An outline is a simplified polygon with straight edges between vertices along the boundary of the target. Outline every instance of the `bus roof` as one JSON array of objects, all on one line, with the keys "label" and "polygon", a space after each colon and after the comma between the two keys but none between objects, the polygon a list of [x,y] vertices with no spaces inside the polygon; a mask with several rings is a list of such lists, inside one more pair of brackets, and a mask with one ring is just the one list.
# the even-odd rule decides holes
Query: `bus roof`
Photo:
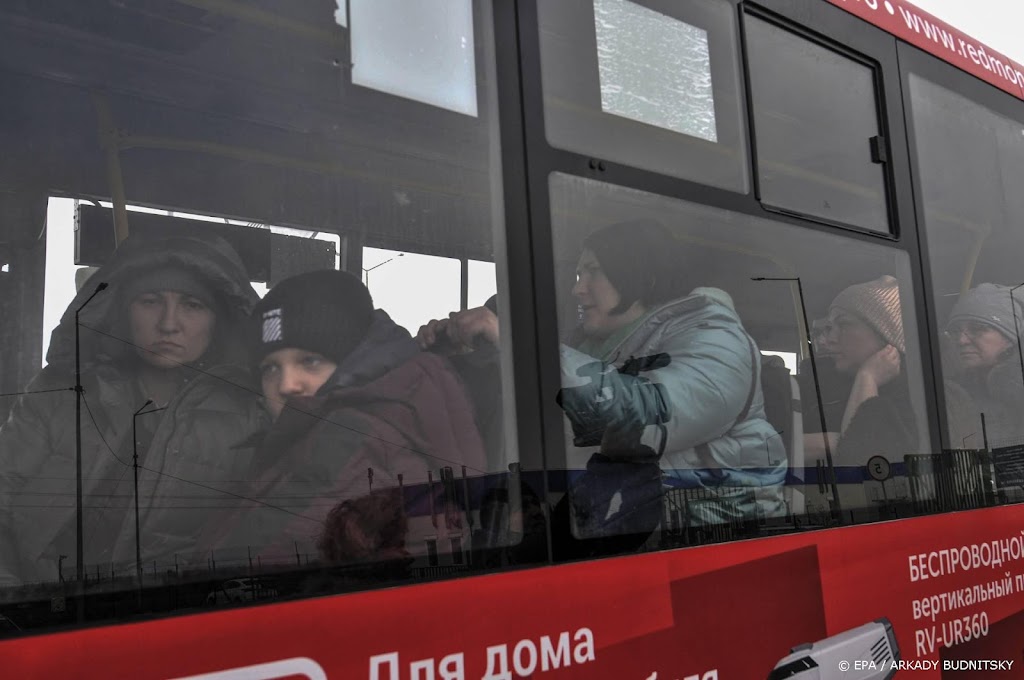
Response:
[{"label": "bus roof", "polygon": [[958,30],[927,12],[918,8],[906,0],[827,0],[833,4],[853,14],[975,76],[1019,98],[1024,99],[1024,66]]}]

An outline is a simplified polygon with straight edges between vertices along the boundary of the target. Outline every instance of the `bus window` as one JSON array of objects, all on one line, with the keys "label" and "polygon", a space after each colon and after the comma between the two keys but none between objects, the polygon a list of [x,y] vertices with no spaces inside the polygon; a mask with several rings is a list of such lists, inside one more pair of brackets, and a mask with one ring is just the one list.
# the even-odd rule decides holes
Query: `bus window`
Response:
[{"label": "bus window", "polygon": [[[1015,448],[1024,442],[1024,429],[1019,413],[1024,406],[1020,337],[1024,322],[1024,289],[1018,286],[1024,278],[1018,254],[1024,245],[1020,224],[1024,217],[1024,201],[1015,182],[1024,170],[1024,125],[913,73],[910,79],[914,147],[920,172],[925,231],[928,244],[928,270],[934,294],[937,339],[941,352],[946,408],[946,448],[975,452],[991,450],[995,461],[994,480],[1001,498],[1019,498],[1020,479],[1012,472]],[[971,467],[970,488],[991,490],[992,473],[987,464]]]},{"label": "bus window", "polygon": [[546,135],[552,146],[741,192],[747,190],[747,167],[736,34],[732,4],[723,0],[701,0],[684,4],[652,0],[575,0],[555,3],[538,3]]},{"label": "bus window", "polygon": [[765,205],[806,216],[883,233],[891,233],[887,200],[887,171],[882,156],[873,156],[872,144],[885,146],[880,129],[877,79],[873,68],[748,14],[744,22],[747,44],[756,146],[760,199]]},{"label": "bus window", "polygon": [[[29,3],[5,9],[0,28],[0,65],[6,94],[19,104],[0,113],[0,310],[9,321],[0,334],[0,587],[8,604],[24,605],[35,628],[201,606],[216,584],[245,578],[274,584],[272,598],[404,582],[470,570],[482,549],[500,565],[523,536],[511,334],[503,334],[469,390],[464,357],[423,349],[412,339],[420,324],[462,306],[464,262],[473,261],[471,291],[508,296],[504,235],[494,24],[491,2],[424,3],[415,22],[395,22],[394,3],[272,3],[252,12],[233,3]],[[49,603],[67,597],[71,605],[51,612]]]},{"label": "bus window", "polygon": [[[628,534],[629,539],[600,548],[630,550],[642,544],[684,544],[754,535],[761,526],[814,525],[840,517],[845,522],[886,518],[898,503],[908,503],[906,480],[875,480],[867,474],[867,463],[879,455],[901,468],[905,457],[930,451],[925,424],[920,349],[912,309],[913,289],[908,254],[891,248],[562,174],[552,174],[550,181],[560,331],[563,338],[561,406],[565,414],[566,468],[572,481],[565,502],[573,535],[560,537],[575,550],[591,551],[594,540]],[[837,402],[824,419],[803,417],[800,433],[790,430],[798,420],[787,402],[778,410],[776,385],[791,386],[789,370],[768,373],[760,347],[795,356],[801,403]],[[802,324],[805,309],[808,318],[828,317],[832,354],[817,357],[812,368]],[[661,525],[660,510],[674,517]]]},{"label": "bus window", "polygon": [[475,260],[468,260],[468,276],[467,307],[471,308],[483,305],[497,292],[496,283],[496,266],[490,262]]}]

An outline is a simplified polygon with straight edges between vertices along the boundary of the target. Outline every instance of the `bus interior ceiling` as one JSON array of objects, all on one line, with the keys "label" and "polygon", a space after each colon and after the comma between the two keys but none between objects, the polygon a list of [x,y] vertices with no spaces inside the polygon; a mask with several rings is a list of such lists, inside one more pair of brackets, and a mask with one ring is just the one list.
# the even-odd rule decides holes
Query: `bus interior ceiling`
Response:
[{"label": "bus interior ceiling", "polygon": [[[0,393],[22,390],[40,366],[46,246],[46,203],[52,195],[111,201],[119,184],[128,204],[339,234],[356,247],[366,245],[458,258],[492,259],[494,153],[488,98],[480,95],[477,118],[357,86],[351,83],[347,31],[335,22],[336,2],[260,0],[243,5],[205,0],[83,0],[72,4],[50,0],[12,1],[0,6],[0,149],[0,287],[2,316],[21,322],[4,326],[0,339],[8,350],[0,361]],[[78,253],[107,251],[114,228],[110,218],[108,235],[93,229]],[[159,229],[182,228],[189,220],[170,218],[154,228],[154,217],[131,212],[128,223]],[[269,261],[269,251],[246,262]],[[250,241],[268,238],[253,228]],[[493,47],[478,39],[477,53]],[[119,162],[119,172],[111,171],[111,155]],[[80,264],[102,264],[92,255]],[[93,215],[90,226],[109,217]],[[265,277],[257,265],[253,280]],[[215,229],[200,223],[189,228]]]},{"label": "bus interior ceiling", "polygon": [[[0,163],[0,190],[109,199],[112,181],[121,181],[129,203],[314,230],[356,234],[365,242],[431,254],[491,259],[491,150],[485,96],[479,117],[457,114],[350,84],[346,30],[334,23],[335,2],[305,3],[259,2],[241,13],[235,5],[198,0],[149,0],[129,3],[83,0],[70,13],[65,2],[19,2],[0,11],[0,79],[7,104],[0,112],[4,153]],[[38,226],[4,220],[0,237],[2,244],[22,244],[38,235]],[[121,176],[112,178],[106,163],[108,150],[117,152]],[[112,129],[105,129],[102,110],[109,110]]]}]

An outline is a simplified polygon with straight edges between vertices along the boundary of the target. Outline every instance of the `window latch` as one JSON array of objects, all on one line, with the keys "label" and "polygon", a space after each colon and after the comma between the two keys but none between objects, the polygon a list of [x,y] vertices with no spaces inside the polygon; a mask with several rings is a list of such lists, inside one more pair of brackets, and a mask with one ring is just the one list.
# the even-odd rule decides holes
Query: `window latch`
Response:
[{"label": "window latch", "polygon": [[883,164],[888,162],[888,156],[885,136],[874,136],[869,139],[872,163]]}]

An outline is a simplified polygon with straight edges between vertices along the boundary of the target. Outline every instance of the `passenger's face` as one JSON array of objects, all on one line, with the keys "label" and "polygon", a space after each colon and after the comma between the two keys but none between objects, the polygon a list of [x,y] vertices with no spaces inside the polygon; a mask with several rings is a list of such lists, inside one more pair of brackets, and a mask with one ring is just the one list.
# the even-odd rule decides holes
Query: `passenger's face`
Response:
[{"label": "passenger's face", "polygon": [[631,323],[643,314],[643,307],[636,302],[620,315],[611,313],[621,302],[621,296],[608,279],[593,252],[585,249],[577,262],[576,275],[577,279],[572,292],[582,310],[582,324],[584,332],[589,336],[606,337]]},{"label": "passenger's face", "polygon": [[957,346],[959,358],[962,366],[969,370],[992,367],[998,362],[1003,353],[1011,347],[1012,343],[1008,338],[995,328],[987,324],[974,322],[954,325],[950,329],[950,334]]},{"label": "passenger's face", "polygon": [[130,320],[132,341],[136,346],[138,355],[148,364],[156,368],[169,369],[194,362],[204,355],[211,342],[215,321],[215,314],[204,302],[194,297],[173,291],[142,293],[130,302]]},{"label": "passenger's face", "polygon": [[296,348],[283,348],[268,355],[260,362],[260,369],[263,393],[266,398],[268,408],[275,419],[280,415],[287,400],[292,397],[314,396],[337,369],[337,364],[318,353]]},{"label": "passenger's face", "polygon": [[829,314],[830,328],[826,343],[833,351],[833,356],[837,370],[843,373],[855,373],[866,360],[886,346],[884,339],[873,329],[859,318],[844,311],[836,310]]}]

